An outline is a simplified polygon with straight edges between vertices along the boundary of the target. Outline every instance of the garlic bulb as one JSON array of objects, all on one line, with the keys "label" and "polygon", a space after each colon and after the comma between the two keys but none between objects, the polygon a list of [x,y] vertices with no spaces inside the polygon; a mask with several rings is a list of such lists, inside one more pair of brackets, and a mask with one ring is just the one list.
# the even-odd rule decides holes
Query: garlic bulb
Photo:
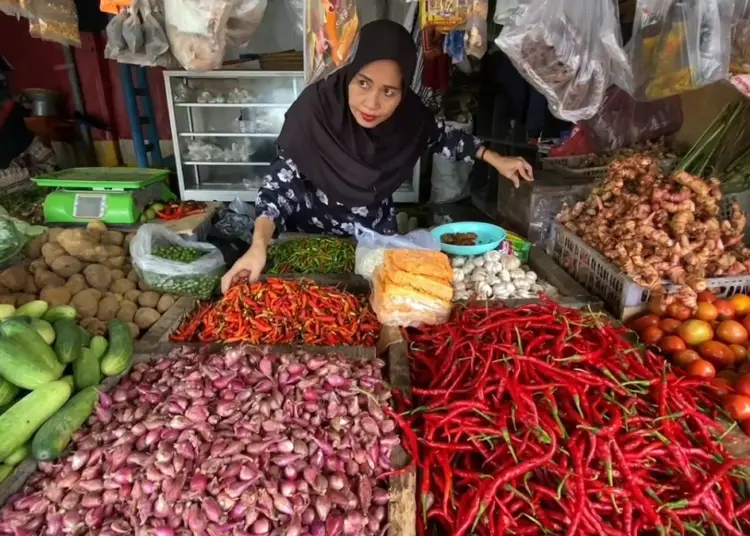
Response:
[{"label": "garlic bulb", "polygon": [[500,260],[505,268],[512,271],[520,268],[521,264],[520,260],[516,257],[512,256],[505,256]]},{"label": "garlic bulb", "polygon": [[522,270],[519,268],[515,268],[517,269],[512,269],[511,268],[510,273],[512,280],[525,279],[526,273]]},{"label": "garlic bulb", "polygon": [[453,281],[456,282],[460,282],[464,281],[465,277],[465,273],[462,269],[458,268],[454,268],[453,271]]},{"label": "garlic bulb", "polygon": [[453,268],[459,268],[463,267],[466,263],[467,261],[467,257],[459,256],[455,257],[452,257],[451,264]]}]

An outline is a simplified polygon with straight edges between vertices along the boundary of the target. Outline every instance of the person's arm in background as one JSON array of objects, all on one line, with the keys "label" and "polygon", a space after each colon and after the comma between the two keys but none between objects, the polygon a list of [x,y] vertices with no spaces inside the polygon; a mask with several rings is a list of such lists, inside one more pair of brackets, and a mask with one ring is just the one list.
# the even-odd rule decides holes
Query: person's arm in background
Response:
[{"label": "person's arm in background", "polygon": [[445,158],[472,163],[476,160],[481,160],[489,164],[505,177],[512,181],[515,187],[519,186],[521,180],[533,181],[533,170],[530,164],[520,157],[505,157],[482,145],[480,140],[473,135],[451,126],[442,118],[435,118],[438,135],[436,140],[430,140],[429,145],[433,153],[439,154]]},{"label": "person's arm in background", "polygon": [[283,159],[279,158],[271,167],[270,172],[264,179],[264,183],[260,189],[256,201],[256,217],[251,246],[245,254],[239,258],[227,273],[222,277],[221,288],[224,294],[236,280],[245,279],[251,283],[258,280],[266,264],[267,252],[275,231],[284,227],[284,222],[298,209],[298,201],[292,200],[282,193],[291,187],[290,182],[299,178],[297,171],[288,165]]}]

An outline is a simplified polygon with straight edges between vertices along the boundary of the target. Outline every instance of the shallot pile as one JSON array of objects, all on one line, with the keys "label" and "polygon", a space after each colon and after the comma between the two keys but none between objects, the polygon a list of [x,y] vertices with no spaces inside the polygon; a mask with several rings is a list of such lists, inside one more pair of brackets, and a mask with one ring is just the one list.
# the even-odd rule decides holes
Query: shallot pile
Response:
[{"label": "shallot pile", "polygon": [[604,254],[638,283],[652,290],[661,290],[663,280],[687,286],[695,292],[705,290],[707,277],[750,273],[750,251],[743,245],[746,217],[736,202],[732,203],[730,218],[722,221],[719,216],[721,196],[718,180],[705,181],[684,171],[669,175],[663,173],[658,159],[640,154],[613,162],[609,167],[606,179],[594,189],[586,201],[563,209],[557,220],[565,227],[583,238],[585,242]]},{"label": "shallot pile", "polygon": [[69,454],[54,463],[39,463],[40,471],[31,477],[21,494],[11,497],[0,513],[0,534],[73,534],[94,533],[103,536],[138,533],[160,536],[187,535],[370,535],[383,534],[389,491],[376,480],[391,470],[390,453],[399,442],[395,422],[385,416],[390,395],[381,378],[382,360],[357,361],[335,356],[310,355],[304,352],[278,355],[251,348],[236,348],[217,353],[179,349],[154,365],[141,364],[109,395],[103,394],[89,428],[78,433]]}]

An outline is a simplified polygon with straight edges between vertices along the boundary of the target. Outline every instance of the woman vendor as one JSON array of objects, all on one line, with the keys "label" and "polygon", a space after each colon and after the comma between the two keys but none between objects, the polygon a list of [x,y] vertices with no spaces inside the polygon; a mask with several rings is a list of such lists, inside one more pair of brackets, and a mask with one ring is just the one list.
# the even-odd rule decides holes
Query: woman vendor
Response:
[{"label": "woman vendor", "polygon": [[518,186],[521,180],[533,180],[531,166],[521,158],[506,158],[482,146],[477,138],[452,128],[432,114],[409,87],[416,68],[417,52],[409,32],[395,21],[379,20],[363,25],[353,61],[327,78],[307,87],[286,113],[285,122],[277,142],[279,157],[271,166],[257,197],[255,227],[251,247],[222,278],[222,290],[226,291],[236,277],[256,281],[265,265],[267,248],[275,232],[288,231],[351,235],[357,223],[383,234],[395,234],[397,227],[392,194],[411,176],[415,165],[426,148],[447,158],[472,162],[476,159],[485,161]]}]

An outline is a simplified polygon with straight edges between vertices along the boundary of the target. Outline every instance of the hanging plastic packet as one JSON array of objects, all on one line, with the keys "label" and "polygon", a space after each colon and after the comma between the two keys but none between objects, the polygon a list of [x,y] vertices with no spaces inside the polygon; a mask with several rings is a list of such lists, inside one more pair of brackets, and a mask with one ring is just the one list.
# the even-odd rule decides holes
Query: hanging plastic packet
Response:
[{"label": "hanging plastic packet", "polygon": [[239,0],[236,4],[228,20],[226,34],[227,46],[234,47],[242,47],[246,46],[252,36],[260,25],[263,16],[267,7],[267,0]]},{"label": "hanging plastic packet", "polygon": [[360,23],[357,11],[357,5],[356,0],[305,0],[308,1],[306,15],[307,20],[306,29],[306,38],[309,62],[306,66],[306,77],[309,84],[327,76],[334,71],[349,63],[355,52],[359,33]]},{"label": "hanging plastic packet", "polygon": [[487,0],[473,0],[472,8],[467,18],[465,36],[465,44],[466,54],[477,58],[481,58],[487,50],[487,28],[488,6]]},{"label": "hanging plastic packet", "polygon": [[529,0],[518,15],[504,27],[496,43],[509,57],[521,75],[548,100],[550,110],[555,116],[568,121],[575,122],[592,117],[600,107],[606,90],[610,84],[610,66],[626,71],[628,63],[621,42],[616,6],[610,1],[589,3],[578,0]]},{"label": "hanging plastic packet", "polygon": [[496,0],[495,9],[493,20],[496,24],[504,25],[514,17],[519,10],[520,0]]},{"label": "hanging plastic packet", "polygon": [[143,0],[140,11],[143,22],[142,26],[144,43],[143,47],[146,55],[155,58],[165,53],[169,48],[169,44],[163,27],[151,12],[151,8],[149,0]]},{"label": "hanging plastic packet", "polygon": [[127,48],[127,44],[123,36],[123,25],[128,15],[127,11],[123,10],[109,20],[106,28],[107,42],[105,49],[105,57],[112,58],[114,54],[119,54]]},{"label": "hanging plastic packet", "polygon": [[21,7],[19,0],[0,0],[0,11],[10,16],[20,16]]},{"label": "hanging plastic packet", "polygon": [[76,7],[73,0],[31,0],[32,9],[34,20],[30,19],[30,32],[34,37],[68,46],[81,46]]},{"label": "hanging plastic packet", "polygon": [[464,40],[465,32],[462,30],[458,31],[452,31],[447,34],[443,43],[443,52],[448,56],[449,56],[454,64],[460,63],[466,60],[466,53],[464,45]]},{"label": "hanging plastic packet", "polygon": [[750,0],[736,0],[732,18],[731,31],[731,42],[730,71],[734,74],[746,74],[750,73]]},{"label": "hanging plastic packet", "polygon": [[726,78],[729,71],[731,47],[731,23],[734,0],[702,0],[698,2],[690,0],[639,0],[636,7],[632,37],[628,43],[627,50],[631,67],[627,74],[617,73],[614,80],[616,84],[626,90],[637,100],[653,100],[684,93]]},{"label": "hanging plastic packet", "polygon": [[135,54],[141,53],[144,43],[144,34],[139,12],[141,0],[133,0],[128,10],[128,15],[123,23],[122,30],[123,38],[130,53]]},{"label": "hanging plastic packet", "polygon": [[219,68],[223,63],[226,45],[226,25],[235,4],[227,0],[164,0],[166,29],[171,51],[179,62],[186,70],[202,72]]},{"label": "hanging plastic packet", "polygon": [[422,27],[431,26],[445,32],[455,29],[464,27],[473,4],[473,0],[420,0],[420,19]]}]

